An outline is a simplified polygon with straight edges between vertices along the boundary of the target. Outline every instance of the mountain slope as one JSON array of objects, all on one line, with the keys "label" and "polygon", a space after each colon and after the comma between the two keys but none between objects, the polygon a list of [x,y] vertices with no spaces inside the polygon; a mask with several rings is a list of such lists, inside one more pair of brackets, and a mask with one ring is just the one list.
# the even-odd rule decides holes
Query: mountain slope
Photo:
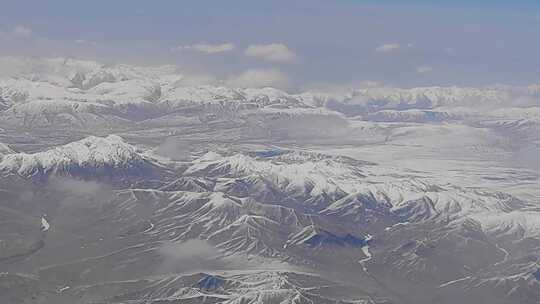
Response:
[{"label": "mountain slope", "polygon": [[105,137],[97,137],[93,136],[45,151],[31,154],[23,153],[6,154],[0,163],[0,171],[4,174],[15,174],[25,178],[44,177],[51,175],[60,175],[88,177],[95,175],[113,176],[118,175],[140,175],[151,174],[156,164],[145,156],[133,146],[126,143],[120,137],[113,135]]}]

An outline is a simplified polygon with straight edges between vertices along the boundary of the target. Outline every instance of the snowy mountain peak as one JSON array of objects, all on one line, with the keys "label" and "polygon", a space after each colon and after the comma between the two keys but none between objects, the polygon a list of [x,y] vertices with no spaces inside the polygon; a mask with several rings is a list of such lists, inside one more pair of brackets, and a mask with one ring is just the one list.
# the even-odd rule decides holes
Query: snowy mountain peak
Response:
[{"label": "snowy mountain peak", "polygon": [[145,158],[135,147],[125,142],[121,137],[114,135],[110,135],[106,137],[101,137],[91,136],[78,141],[74,142],[45,151],[31,154],[23,153],[15,153],[6,155],[0,163],[0,171],[9,174],[16,174],[26,178],[30,177],[53,174],[70,175],[76,175],[83,174],[87,171],[114,175],[114,170],[120,170],[137,171],[149,165],[150,161]]}]

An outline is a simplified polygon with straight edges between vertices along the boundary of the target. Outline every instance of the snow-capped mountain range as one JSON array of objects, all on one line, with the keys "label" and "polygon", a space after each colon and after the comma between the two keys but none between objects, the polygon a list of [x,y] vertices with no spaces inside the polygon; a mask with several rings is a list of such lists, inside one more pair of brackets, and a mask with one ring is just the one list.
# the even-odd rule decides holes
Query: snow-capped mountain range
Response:
[{"label": "snow-capped mountain range", "polygon": [[133,146],[126,143],[120,137],[113,135],[105,137],[98,137],[92,136],[45,151],[30,154],[7,151],[0,162],[0,172],[6,175],[14,174],[24,178],[39,178],[52,175],[69,176],[77,176],[126,175],[134,174],[139,175],[152,175],[152,169],[157,168],[158,164],[153,160],[144,155]]},{"label": "snow-capped mountain range", "polygon": [[452,303],[456,298],[465,303],[535,303],[540,276],[540,169],[538,162],[540,135],[540,90],[538,85],[522,86],[393,88],[383,87],[317,92],[289,93],[272,88],[234,88],[217,85],[191,85],[184,74],[174,66],[144,67],[61,58],[47,59],[0,58],[0,64],[11,67],[0,79],[0,264],[0,291],[21,304],[36,299],[44,303],[307,303]]},{"label": "snow-capped mountain range", "polygon": [[[136,121],[158,118],[181,112],[183,116],[213,115],[231,117],[236,112],[256,109],[279,108],[283,113],[293,109],[325,108],[328,112],[336,111],[351,115],[364,115],[367,120],[398,122],[436,122],[454,120],[495,118],[499,120],[539,120],[537,109],[540,103],[537,85],[520,87],[498,86],[481,88],[463,87],[431,87],[404,89],[383,87],[351,90],[345,93],[319,92],[310,92],[291,94],[272,88],[253,89],[206,85],[192,86],[184,85],[183,81],[186,77],[171,66],[151,67],[141,67],[125,65],[106,65],[96,62],[62,58],[48,59],[30,59],[3,58],[11,65],[14,72],[0,79],[0,102],[3,121],[15,126],[36,127],[50,126],[55,124],[97,127],[105,123],[110,127],[121,120]],[[310,115],[309,112],[290,111],[291,115]],[[513,111],[500,111],[508,107],[514,107]]]}]

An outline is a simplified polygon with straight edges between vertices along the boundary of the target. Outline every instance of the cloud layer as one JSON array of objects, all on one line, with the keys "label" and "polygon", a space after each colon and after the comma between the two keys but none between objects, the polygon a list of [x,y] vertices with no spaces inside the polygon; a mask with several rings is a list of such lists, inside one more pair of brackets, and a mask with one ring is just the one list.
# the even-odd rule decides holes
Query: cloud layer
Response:
[{"label": "cloud layer", "polygon": [[273,43],[271,44],[251,45],[244,51],[245,55],[252,57],[260,58],[267,61],[283,63],[295,61],[297,57],[295,53],[285,45],[280,43]]},{"label": "cloud layer", "polygon": [[206,54],[214,54],[228,52],[235,50],[236,46],[232,43],[213,44],[201,43],[196,44],[188,45],[181,45],[172,49],[175,51],[185,51],[183,50],[193,51]]},{"label": "cloud layer", "polygon": [[392,52],[399,50],[401,47],[401,45],[396,43],[392,43],[388,44],[384,44],[380,46],[375,49],[377,52],[381,52],[385,53]]}]

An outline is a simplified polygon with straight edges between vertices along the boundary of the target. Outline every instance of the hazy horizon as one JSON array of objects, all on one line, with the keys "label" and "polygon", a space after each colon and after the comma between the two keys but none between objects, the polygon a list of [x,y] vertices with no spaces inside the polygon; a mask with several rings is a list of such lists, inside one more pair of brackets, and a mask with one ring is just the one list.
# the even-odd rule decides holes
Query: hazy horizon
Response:
[{"label": "hazy horizon", "polygon": [[207,79],[225,80],[239,77],[250,71],[259,71],[265,81],[275,86],[297,90],[317,86],[328,86],[355,83],[376,82],[390,86],[405,87],[438,85],[481,86],[498,84],[523,85],[540,82],[536,67],[540,65],[540,60],[537,55],[540,51],[540,6],[533,1],[476,1],[472,4],[466,1],[439,2],[425,1],[299,1],[262,2],[242,1],[219,2],[201,1],[165,1],[158,4],[141,1],[96,1],[81,3],[66,1],[51,1],[40,3],[21,1],[4,3],[0,17],[0,55],[51,57],[60,56],[119,63],[152,65],[161,64],[175,64],[182,70]]}]

